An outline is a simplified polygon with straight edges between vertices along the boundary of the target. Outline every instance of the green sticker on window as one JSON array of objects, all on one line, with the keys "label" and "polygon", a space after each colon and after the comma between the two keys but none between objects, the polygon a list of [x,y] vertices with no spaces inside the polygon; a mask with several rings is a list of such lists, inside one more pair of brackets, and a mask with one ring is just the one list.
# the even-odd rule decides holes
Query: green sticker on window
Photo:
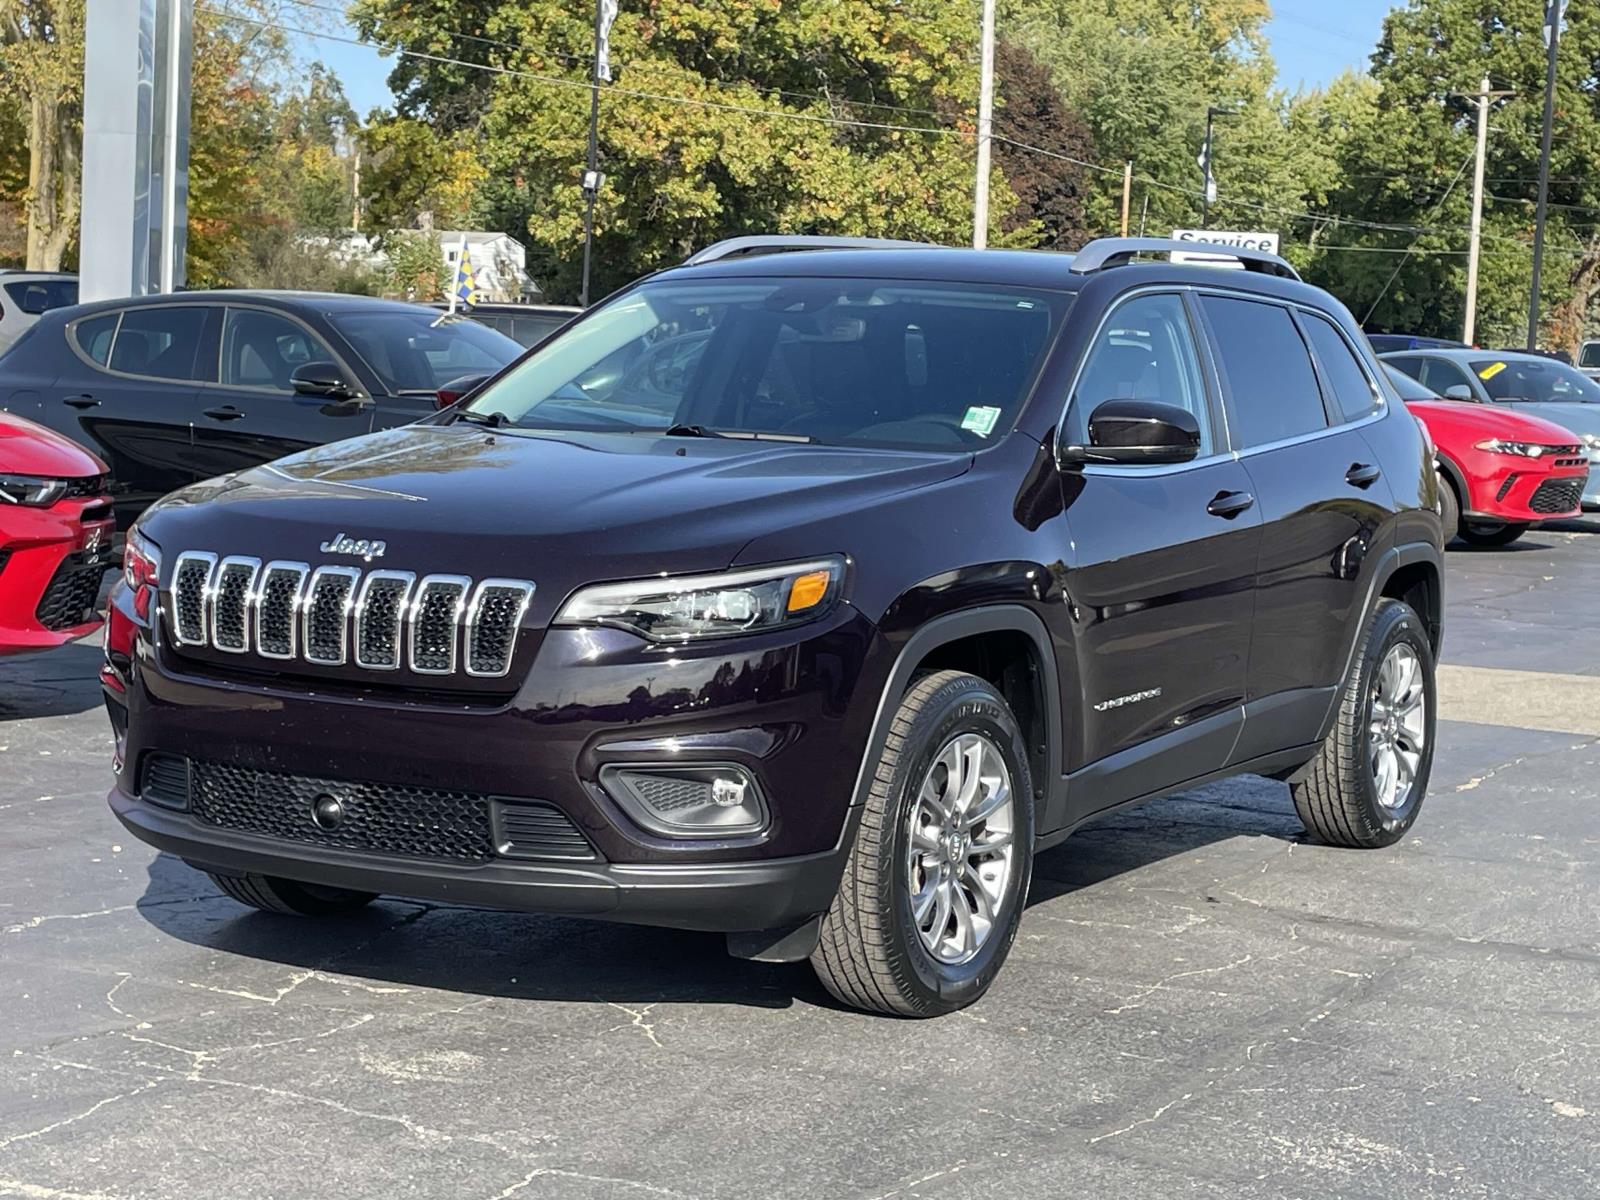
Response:
[{"label": "green sticker on window", "polygon": [[974,406],[967,409],[961,424],[962,429],[974,432],[983,437],[988,437],[994,430],[1002,411],[999,407],[987,406]]}]

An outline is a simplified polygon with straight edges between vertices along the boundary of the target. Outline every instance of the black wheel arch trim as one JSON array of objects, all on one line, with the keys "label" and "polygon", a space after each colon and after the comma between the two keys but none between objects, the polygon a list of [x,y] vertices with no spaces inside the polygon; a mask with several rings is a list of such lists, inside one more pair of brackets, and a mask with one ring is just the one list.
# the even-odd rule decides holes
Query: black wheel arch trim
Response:
[{"label": "black wheel arch trim", "polygon": [[1441,451],[1436,450],[1435,457],[1436,468],[1454,485],[1459,504],[1460,511],[1464,514],[1470,509],[1471,493],[1464,474],[1460,468]]}]

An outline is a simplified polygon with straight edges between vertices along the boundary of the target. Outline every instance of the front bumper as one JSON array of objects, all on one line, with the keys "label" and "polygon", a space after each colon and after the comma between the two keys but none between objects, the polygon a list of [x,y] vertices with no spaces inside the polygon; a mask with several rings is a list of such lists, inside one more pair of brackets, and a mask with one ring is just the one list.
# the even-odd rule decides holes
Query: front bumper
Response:
[{"label": "front bumper", "polygon": [[104,498],[70,498],[46,508],[4,507],[0,512],[0,654],[55,647],[94,632],[101,623],[93,611],[105,573],[113,566],[112,540],[113,528],[109,507]]},{"label": "front bumper", "polygon": [[1471,503],[1465,516],[1508,522],[1531,523],[1562,519],[1577,514],[1590,491],[1596,487],[1593,476],[1573,467],[1555,467],[1529,460],[1508,461],[1497,457],[1491,468],[1473,479]]},{"label": "front bumper", "polygon": [[200,869],[230,875],[258,873],[324,885],[439,902],[588,917],[692,930],[735,932],[775,929],[825,911],[831,902],[845,861],[842,848],[804,857],[752,862],[663,865],[657,864],[489,862],[478,866],[427,862],[245,836],[207,826],[190,815],[160,809],[113,788],[108,799],[113,812],[133,836]]}]

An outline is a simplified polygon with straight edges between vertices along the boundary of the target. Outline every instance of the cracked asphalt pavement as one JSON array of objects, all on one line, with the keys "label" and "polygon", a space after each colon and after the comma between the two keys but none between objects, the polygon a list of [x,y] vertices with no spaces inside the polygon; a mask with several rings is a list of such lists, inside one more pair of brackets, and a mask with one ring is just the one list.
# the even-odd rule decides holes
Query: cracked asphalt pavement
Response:
[{"label": "cracked asphalt pavement", "polygon": [[1600,1195],[1600,654],[1600,521],[1533,533],[1508,551],[1451,552],[1438,752],[1428,801],[1413,835],[1388,852],[1342,852],[1306,842],[1282,784],[1231,780],[1104,820],[1042,857],[1019,941],[992,994],[967,1012],[935,1022],[897,1022],[839,1010],[804,968],[729,961],[717,937],[392,901],[347,918],[312,922],[246,912],[182,864],[127,838],[105,808],[110,741],[98,697],[92,644],[0,664],[0,1196],[45,1200],[334,1195],[344,1198],[853,1197],[1573,1197]]}]

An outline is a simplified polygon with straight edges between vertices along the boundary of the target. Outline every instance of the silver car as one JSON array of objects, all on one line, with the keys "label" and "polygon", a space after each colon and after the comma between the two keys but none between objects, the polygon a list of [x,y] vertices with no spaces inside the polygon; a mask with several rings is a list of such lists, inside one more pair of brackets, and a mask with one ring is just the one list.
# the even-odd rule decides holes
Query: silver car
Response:
[{"label": "silver car", "polygon": [[1504,406],[1549,420],[1574,432],[1584,444],[1590,463],[1590,474],[1582,500],[1584,510],[1600,510],[1600,384],[1581,371],[1549,357],[1525,353],[1471,350],[1427,350],[1385,354],[1383,360],[1445,398]]},{"label": "silver car", "polygon": [[78,302],[78,279],[70,274],[16,270],[0,270],[0,354],[4,353],[43,313],[52,309],[73,305]]}]

